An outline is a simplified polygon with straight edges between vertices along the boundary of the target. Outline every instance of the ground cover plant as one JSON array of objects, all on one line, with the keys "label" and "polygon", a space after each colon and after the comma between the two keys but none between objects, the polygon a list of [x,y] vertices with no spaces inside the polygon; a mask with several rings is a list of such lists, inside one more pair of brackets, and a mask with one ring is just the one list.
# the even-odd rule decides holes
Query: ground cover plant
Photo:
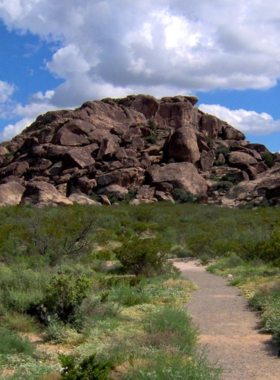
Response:
[{"label": "ground cover plant", "polygon": [[[115,379],[219,379],[219,373],[207,365],[207,360],[197,348],[197,331],[193,326],[189,314],[181,307],[189,300],[189,294],[196,289],[195,284],[181,278],[168,259],[176,257],[196,257],[206,262],[216,259],[216,270],[226,274],[226,268],[236,269],[234,283],[238,283],[237,270],[244,279],[249,275],[261,283],[256,289],[254,283],[239,281],[244,293],[248,292],[253,306],[263,310],[263,328],[274,333],[276,342],[279,337],[279,308],[278,295],[280,214],[278,208],[238,209],[232,210],[215,206],[190,203],[161,203],[131,207],[124,203],[116,207],[77,206],[37,209],[30,206],[2,207],[0,213],[0,326],[11,341],[17,337],[22,345],[32,347],[31,352],[14,350],[0,354],[1,379],[15,379],[61,378],[57,371],[62,365],[57,355],[60,350],[78,374],[82,369],[82,363],[99,368],[105,363],[110,363],[104,375]],[[65,372],[62,376],[71,376]]]}]

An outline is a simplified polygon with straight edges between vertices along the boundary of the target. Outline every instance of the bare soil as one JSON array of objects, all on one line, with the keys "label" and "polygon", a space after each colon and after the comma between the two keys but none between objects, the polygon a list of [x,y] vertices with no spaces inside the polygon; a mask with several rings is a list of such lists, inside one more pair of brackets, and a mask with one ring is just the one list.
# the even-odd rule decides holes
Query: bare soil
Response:
[{"label": "bare soil", "polygon": [[174,262],[174,265],[181,270],[183,275],[198,285],[200,290],[192,293],[192,299],[186,306],[192,315],[194,323],[199,327],[201,344],[205,345],[205,349],[210,362],[223,368],[222,380],[280,380],[280,358],[277,357],[278,349],[272,345],[270,335],[259,333],[258,327],[260,320],[258,314],[250,310],[247,301],[243,297],[239,296],[239,290],[229,285],[228,281],[222,278],[206,272],[205,267],[197,266],[197,262],[193,261],[181,262]]}]

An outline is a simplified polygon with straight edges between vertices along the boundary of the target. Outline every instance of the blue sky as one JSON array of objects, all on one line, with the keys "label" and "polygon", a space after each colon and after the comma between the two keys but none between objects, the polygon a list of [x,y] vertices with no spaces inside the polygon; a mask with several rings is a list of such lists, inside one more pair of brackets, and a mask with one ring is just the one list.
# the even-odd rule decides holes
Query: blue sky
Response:
[{"label": "blue sky", "polygon": [[79,107],[84,101],[142,93],[153,95],[157,97],[182,94],[196,94],[200,100],[198,106],[204,111],[218,116],[244,132],[248,140],[265,144],[272,151],[280,151],[280,109],[278,105],[280,92],[280,4],[274,1],[240,0],[161,0],[134,2],[129,0],[21,0],[0,0],[0,140],[10,139],[28,125],[40,114],[53,109]]}]

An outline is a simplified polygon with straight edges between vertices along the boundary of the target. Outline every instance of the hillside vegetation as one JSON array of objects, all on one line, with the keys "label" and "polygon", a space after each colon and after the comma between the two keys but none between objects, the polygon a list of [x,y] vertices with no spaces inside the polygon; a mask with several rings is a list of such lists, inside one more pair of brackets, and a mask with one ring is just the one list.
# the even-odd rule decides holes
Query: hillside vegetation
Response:
[{"label": "hillside vegetation", "polygon": [[[208,205],[188,204],[172,204],[164,202],[133,207],[121,203],[118,207],[99,207],[76,205],[72,207],[52,207],[40,209],[30,206],[2,207],[0,211],[0,364],[3,379],[84,379],[88,370],[96,375],[92,379],[219,379],[219,371],[210,367],[197,342],[198,332],[192,324],[190,315],[183,307],[196,287],[192,282],[181,278],[168,259],[172,257],[199,257],[204,264],[216,259],[214,270],[224,274],[232,273],[235,277],[233,283],[242,286],[254,307],[263,311],[263,329],[274,333],[275,341],[279,343],[280,265],[280,215],[279,208],[229,209]],[[60,367],[67,367],[68,371],[58,374]]]}]

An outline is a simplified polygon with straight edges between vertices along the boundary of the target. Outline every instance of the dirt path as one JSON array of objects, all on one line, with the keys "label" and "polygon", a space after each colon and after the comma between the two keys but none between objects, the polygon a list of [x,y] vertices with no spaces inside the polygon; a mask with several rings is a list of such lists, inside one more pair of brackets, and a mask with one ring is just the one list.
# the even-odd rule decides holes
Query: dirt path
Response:
[{"label": "dirt path", "polygon": [[194,323],[198,325],[201,335],[201,342],[206,345],[206,351],[209,358],[212,363],[217,362],[224,370],[222,377],[223,380],[280,380],[280,358],[277,357],[277,349],[271,345],[271,339],[269,335],[259,333],[257,327],[259,320],[257,314],[249,310],[247,302],[244,298],[238,295],[239,293],[238,289],[228,286],[226,280],[205,271],[205,268],[196,266],[194,261],[189,261],[188,263],[180,262],[173,263],[182,271],[182,274],[194,282],[199,286],[200,290],[193,293],[193,297],[187,308],[193,316]]}]

